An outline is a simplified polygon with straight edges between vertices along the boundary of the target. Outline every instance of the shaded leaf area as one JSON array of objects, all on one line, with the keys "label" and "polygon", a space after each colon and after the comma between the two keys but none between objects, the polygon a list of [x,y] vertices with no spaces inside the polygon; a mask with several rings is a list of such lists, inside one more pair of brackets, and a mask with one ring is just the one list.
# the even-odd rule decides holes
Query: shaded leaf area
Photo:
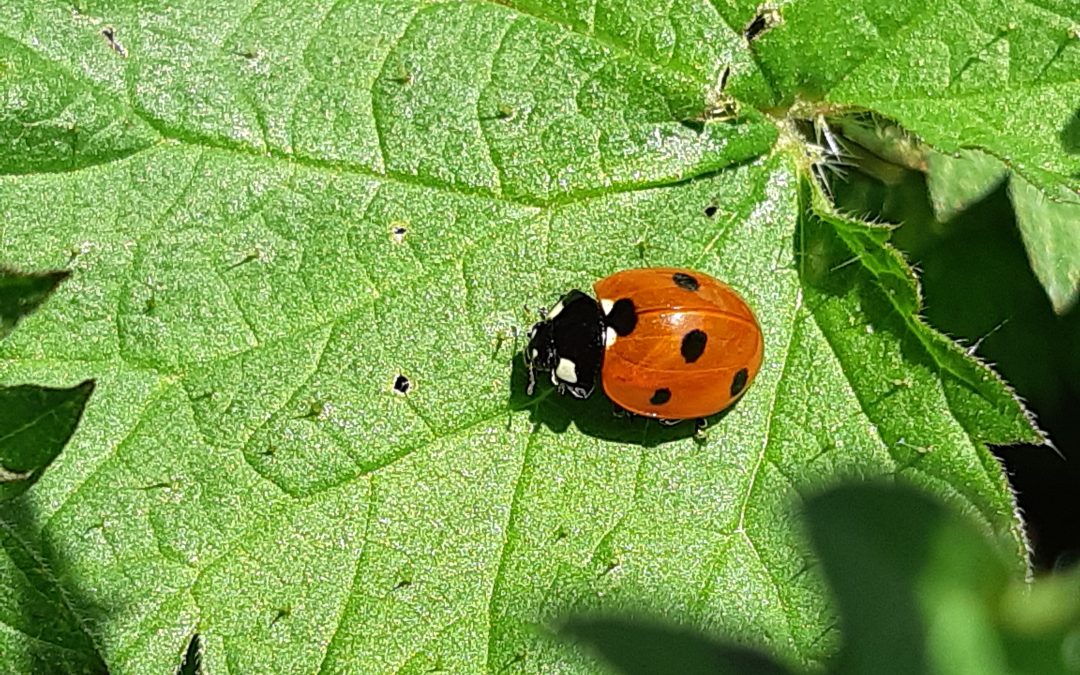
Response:
[{"label": "shaded leaf area", "polygon": [[70,274],[65,271],[57,271],[45,273],[25,273],[0,267],[0,341],[8,336],[20,321],[39,307]]},{"label": "shaded leaf area", "polygon": [[[848,213],[870,214],[873,219],[904,223],[891,237],[917,267],[926,293],[925,310],[927,321],[955,338],[994,367],[1019,392],[1055,447],[1022,445],[993,448],[996,455],[1003,459],[1033,546],[1032,559],[1036,569],[1054,569],[1075,546],[1076,505],[1060,496],[1070,494],[1080,475],[1070,457],[1078,446],[1074,416],[1080,391],[1080,352],[1076,351],[1080,314],[1055,315],[1044,289],[1033,274],[1016,221],[1006,182],[944,224],[937,219],[926,188],[934,183],[933,168],[930,173],[904,172],[886,187],[857,172],[833,184],[838,203]],[[949,184],[940,180],[938,186],[949,199]],[[965,164],[964,158],[945,158],[952,164]],[[961,182],[966,170],[952,171]]]},{"label": "shaded leaf area", "polygon": [[[24,204],[24,216],[7,224],[5,243],[21,263],[43,264],[59,254],[41,246],[36,214],[46,209],[59,218],[62,243],[87,242],[62,293],[0,347],[0,380],[46,382],[93,375],[99,391],[65,458],[19,503],[36,517],[12,523],[13,532],[47,541],[54,581],[71,587],[75,617],[91,626],[109,667],[174,669],[195,630],[202,636],[204,668],[330,670],[361,659],[376,669],[592,669],[583,656],[543,637],[536,628],[569,608],[639,609],[684,615],[691,622],[772,647],[796,663],[819,663],[836,647],[825,597],[787,513],[790,496],[836,476],[906,475],[955,501],[1000,537],[1017,568],[1024,560],[1003,478],[981,443],[1017,432],[1018,406],[1004,389],[967,383],[934,360],[872,276],[828,227],[811,228],[796,238],[800,201],[795,172],[783,157],[676,187],[636,191],[538,211],[493,200],[250,157],[236,151],[172,146],[71,176],[38,176],[3,185],[0,202]],[[530,322],[521,305],[553,301],[563,290],[644,262],[694,266],[733,283],[759,312],[769,355],[754,387],[701,446],[685,430],[612,417],[601,398],[582,404],[544,390],[528,401],[511,329]],[[6,649],[26,650],[26,632],[5,633]],[[412,383],[406,396],[393,387],[400,374]],[[150,200],[136,187],[148,184],[160,198]],[[115,195],[94,203],[85,194]]]},{"label": "shaded leaf area", "polygon": [[25,498],[0,502],[0,583],[4,591],[0,596],[0,622],[3,632],[0,644],[4,658],[4,666],[12,672],[103,674],[110,672],[101,656],[88,620],[98,620],[106,615],[104,608],[92,598],[80,594],[72,580],[59,581],[69,569],[37,529],[35,507]]},{"label": "shaded leaf area", "polygon": [[[873,279],[882,292],[881,297],[896,313],[906,332],[921,348],[938,369],[947,376],[943,388],[951,414],[961,421],[967,431],[982,442],[1002,445],[1018,441],[1041,443],[1046,439],[1033,427],[1024,409],[1007,390],[1007,386],[1001,378],[954,342],[927,325],[919,316],[922,305],[921,290],[912,271],[899,252],[886,241],[891,228],[871,225],[847,218],[830,206],[815,183],[812,194],[806,197],[812,211],[807,227],[835,234],[835,241],[844,245],[841,249],[826,247],[806,249],[808,265],[805,271],[809,279],[816,279],[828,285],[834,282],[833,273],[856,262]],[[896,384],[908,386],[904,379],[886,378]],[[852,254],[838,262],[836,256]],[[837,264],[828,268],[830,258]],[[875,330],[871,322],[868,331]]]},{"label": "shaded leaf area", "polygon": [[[0,596],[0,625],[20,636],[19,650],[3,649],[5,666],[16,672],[58,672],[105,673],[106,669],[89,634],[79,623],[73,610],[70,596],[66,595],[49,568],[50,553],[42,548],[32,527],[20,532],[19,524],[25,514],[25,505],[9,501],[26,492],[61,453],[77,426],[94,386],[92,379],[70,388],[52,388],[33,385],[0,386],[0,548],[5,553],[0,560],[0,578],[4,591]],[[36,310],[69,274],[65,272],[26,274],[0,268],[0,339],[6,337],[18,321]]]},{"label": "shaded leaf area", "polygon": [[201,638],[198,634],[194,634],[191,638],[183,657],[180,667],[177,670],[177,675],[198,675],[203,672],[201,661],[201,648],[202,650]]},{"label": "shaded leaf area", "polygon": [[75,430],[87,402],[94,388],[94,381],[88,380],[71,388],[61,389],[25,385],[0,388],[0,502],[21,494],[40,478],[41,474],[59,455]]},{"label": "shaded leaf area", "polygon": [[1008,169],[997,158],[975,150],[964,150],[954,156],[942,153],[930,152],[927,157],[926,180],[934,215],[939,221],[948,221],[986,197],[1008,176]]},{"label": "shaded leaf area", "polygon": [[787,95],[872,110],[894,119],[935,147],[950,152],[977,146],[997,156],[1050,196],[1063,187],[1075,193],[1080,187],[1080,42],[1077,36],[1080,14],[1076,3],[1055,1],[957,0],[938,2],[881,3],[876,1],[806,0],[783,7],[783,23],[754,43],[765,73],[776,89]]},{"label": "shaded leaf area", "polygon": [[[1015,173],[1009,179],[1009,196],[1015,211],[1017,222],[1031,266],[1058,314],[1066,314],[1074,304],[1080,289],[1080,201],[1063,188],[1050,196]],[[927,170],[927,183],[937,219],[946,220],[986,196],[1009,172],[996,158],[977,151],[967,151],[956,157],[934,153],[930,153]]]},{"label": "shaded leaf area", "polygon": [[[128,156],[160,141],[158,134],[111,92],[71,72],[67,66],[13,39],[4,31],[0,31],[0,95],[6,103],[0,113],[0,174],[24,174],[74,170]],[[0,15],[11,12],[10,8],[0,9]]]},{"label": "shaded leaf area", "polygon": [[[66,2],[12,3],[0,10],[0,33],[10,58],[28,61],[18,78],[0,80],[5,96],[18,102],[22,91],[48,80],[58,93],[38,103],[15,105],[0,135],[9,147],[9,173],[50,169],[46,156],[68,168],[119,158],[150,145],[140,131],[148,126],[155,140],[218,146],[286,157],[300,164],[331,165],[366,174],[538,204],[609,191],[677,181],[751,159],[767,151],[777,136],[775,127],[755,112],[729,123],[695,127],[684,122],[701,118],[709,103],[706,92],[724,70],[718,57],[736,53],[737,38],[713,11],[686,4],[659,23],[645,10],[599,9],[589,28],[563,15],[569,9],[524,4],[521,10],[494,3],[357,2],[231,3],[210,9],[198,0],[188,0],[155,14],[140,6],[72,9]],[[760,76],[744,52],[738,52],[749,87],[761,86]],[[696,35],[717,40],[699,48],[686,39]],[[110,144],[108,130],[129,128],[117,143]],[[92,149],[79,146],[82,135],[95,140]]]},{"label": "shaded leaf area", "polygon": [[784,675],[792,672],[760,652],[743,647],[712,640],[691,629],[678,629],[661,624],[623,618],[604,618],[592,617],[571,619],[560,628],[560,632],[591,647],[618,672],[630,675],[651,675],[657,673],[678,673],[686,675],[736,675],[747,673],[762,675]]},{"label": "shaded leaf area", "polygon": [[[1079,662],[1072,646],[1080,621],[1080,599],[1075,572],[1042,579],[1030,586],[1010,571],[1010,565],[971,522],[926,493],[905,484],[865,483],[837,487],[809,498],[802,512],[836,602],[844,639],[838,655],[824,670],[830,673],[1074,673]],[[618,672],[626,674],[660,672],[701,673],[786,673],[794,670],[767,654],[712,639],[692,629],[672,627],[637,617],[584,617],[571,618],[560,628],[563,635],[587,645]]]}]

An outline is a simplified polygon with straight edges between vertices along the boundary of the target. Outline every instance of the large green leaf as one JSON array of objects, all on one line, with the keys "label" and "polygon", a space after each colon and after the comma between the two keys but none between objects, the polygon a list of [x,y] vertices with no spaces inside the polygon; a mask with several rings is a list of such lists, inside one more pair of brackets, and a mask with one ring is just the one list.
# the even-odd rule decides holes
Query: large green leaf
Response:
[{"label": "large green leaf", "polygon": [[[730,89],[750,101],[771,96],[741,37],[742,13],[685,3],[659,14],[620,5],[293,1],[66,4],[25,0],[0,6],[0,74],[5,96],[0,244],[5,265],[70,268],[73,276],[39,313],[0,345],[0,383],[56,386],[94,377],[96,396],[61,461],[2,516],[12,543],[1,561],[0,648],[24,666],[163,673],[178,668],[196,633],[204,672],[429,671],[592,671],[585,653],[544,636],[544,623],[570,609],[651,610],[772,648],[792,663],[819,664],[837,645],[825,592],[790,516],[790,502],[808,488],[841,477],[904,474],[969,512],[1018,570],[1025,567],[1024,543],[1002,472],[984,444],[1039,439],[1019,404],[996,376],[917,320],[918,296],[910,270],[886,244],[887,231],[839,218],[814,199],[801,143],[784,123],[742,105],[734,119],[708,119],[731,55]],[[537,307],[616,270],[645,264],[690,265],[727,280],[756,308],[766,339],[766,364],[747,396],[698,443],[689,429],[615,418],[601,397],[578,403],[544,389],[528,400],[515,331],[527,328]],[[80,105],[44,109],[20,103],[20,91],[59,72],[55,87]],[[22,617],[43,592],[62,599],[47,633]],[[110,143],[63,143],[73,129],[131,129]]]}]

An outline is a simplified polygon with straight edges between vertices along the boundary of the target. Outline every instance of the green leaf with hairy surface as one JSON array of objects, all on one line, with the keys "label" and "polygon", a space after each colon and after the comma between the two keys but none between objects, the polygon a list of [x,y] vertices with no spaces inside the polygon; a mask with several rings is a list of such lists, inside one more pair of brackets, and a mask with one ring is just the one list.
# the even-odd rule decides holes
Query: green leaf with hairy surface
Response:
[{"label": "green leaf with hairy surface", "polygon": [[1016,218],[1033,271],[1046,291],[1056,312],[1064,315],[1075,304],[1080,288],[1080,196],[1073,196],[1063,190],[1058,193],[1058,201],[1050,200],[1045,193],[1017,175],[1010,180],[1009,193],[1016,212]]},{"label": "green leaf with hairy surface", "polygon": [[[897,319],[903,324],[903,339],[916,341],[943,376],[943,386],[951,412],[974,438],[990,444],[1005,444],[1019,440],[1034,444],[1044,443],[1045,438],[1031,423],[1025,410],[1007,390],[1007,386],[998,375],[946,337],[926,324],[919,314],[922,304],[921,291],[912,271],[899,252],[887,242],[889,228],[856,221],[837,213],[826,200],[818,185],[808,187],[811,208],[808,228],[818,228],[818,221],[829,224],[842,246],[834,246],[832,252],[825,243],[807,251],[809,275],[831,285],[835,280],[828,277],[857,260],[862,268],[875,279],[881,291],[881,299],[895,310]],[[883,380],[903,389],[912,384],[904,377],[898,378],[883,376]],[[866,329],[873,333],[874,328],[871,322]],[[927,451],[932,446],[919,446]],[[829,267],[830,256],[835,264]]]},{"label": "green leaf with hairy surface", "polygon": [[55,460],[73,434],[94,387],[94,382],[89,380],[73,387],[64,389],[39,387],[31,385],[0,387],[0,502],[21,494],[40,478],[43,471]]},{"label": "green leaf with hairy surface", "polygon": [[[1016,569],[1025,568],[1023,541],[1002,472],[984,444],[1039,437],[1002,381],[915,319],[919,300],[910,271],[886,246],[883,230],[812,215],[804,144],[777,121],[744,105],[732,119],[710,119],[726,52],[735,55],[729,88],[769,96],[732,10],[677,3],[663,16],[623,5],[293,1],[171,3],[167,6],[17,1],[0,6],[0,36],[69,77],[90,120],[138,120],[157,135],[149,144],[110,147],[68,171],[12,171],[0,178],[0,247],[7,265],[72,268],[72,278],[34,318],[0,345],[0,383],[97,381],[94,399],[63,457],[3,520],[12,543],[0,565],[5,585],[0,650],[24,659],[46,648],[58,669],[103,663],[113,672],[173,672],[197,633],[203,672],[480,671],[595,672],[586,652],[550,637],[546,624],[570,610],[649,611],[772,649],[790,663],[818,666],[837,648],[832,611],[790,510],[791,499],[839,476],[906,475],[970,513]],[[766,340],[766,361],[753,388],[698,444],[690,427],[615,418],[603,397],[572,401],[544,387],[530,400],[514,331],[528,328],[534,308],[617,270],[645,264],[691,266],[729,281],[756,309]],[[61,630],[55,640],[22,618],[42,592],[65,600],[44,612]],[[684,41],[680,36],[718,36],[716,46]]]},{"label": "green leaf with hairy surface", "polygon": [[939,150],[952,153],[965,148],[980,148],[994,155],[1050,195],[1063,186],[1075,193],[1080,189],[1080,7],[1070,0],[956,0],[891,3],[874,0],[802,0],[782,7],[783,23],[754,43],[767,78],[788,100],[795,96],[836,106],[871,110],[895,120]]}]

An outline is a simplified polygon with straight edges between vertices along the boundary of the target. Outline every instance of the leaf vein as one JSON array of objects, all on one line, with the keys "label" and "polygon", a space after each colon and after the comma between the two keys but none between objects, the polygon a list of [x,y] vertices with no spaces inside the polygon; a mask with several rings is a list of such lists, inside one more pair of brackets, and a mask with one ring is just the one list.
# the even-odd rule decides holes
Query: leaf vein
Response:
[{"label": "leaf vein", "polygon": [[519,511],[523,495],[527,472],[530,468],[533,452],[539,436],[539,425],[534,425],[523,451],[521,466],[515,481],[507,517],[504,528],[505,534],[502,538],[496,570],[489,593],[487,602],[488,634],[485,662],[487,672],[497,672],[492,661],[495,642],[495,634],[492,628],[496,622],[494,614],[494,603],[497,592],[505,575],[511,539],[514,534],[514,523]]}]

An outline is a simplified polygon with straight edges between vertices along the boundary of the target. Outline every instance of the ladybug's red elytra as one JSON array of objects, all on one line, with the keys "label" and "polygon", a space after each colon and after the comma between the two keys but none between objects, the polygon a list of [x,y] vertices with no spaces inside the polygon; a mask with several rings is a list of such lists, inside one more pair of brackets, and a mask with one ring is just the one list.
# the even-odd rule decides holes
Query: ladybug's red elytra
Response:
[{"label": "ladybug's red elytra", "polygon": [[730,407],[747,389],[760,369],[764,349],[762,332],[750,307],[734,289],[704,273],[682,268],[644,268],[619,272],[594,283],[595,299],[575,288],[564,295],[541,321],[532,326],[524,355],[529,371],[528,394],[533,394],[536,371],[548,371],[557,390],[581,399],[591,396],[599,376],[605,393],[616,405],[639,415],[665,420],[703,419]]}]

